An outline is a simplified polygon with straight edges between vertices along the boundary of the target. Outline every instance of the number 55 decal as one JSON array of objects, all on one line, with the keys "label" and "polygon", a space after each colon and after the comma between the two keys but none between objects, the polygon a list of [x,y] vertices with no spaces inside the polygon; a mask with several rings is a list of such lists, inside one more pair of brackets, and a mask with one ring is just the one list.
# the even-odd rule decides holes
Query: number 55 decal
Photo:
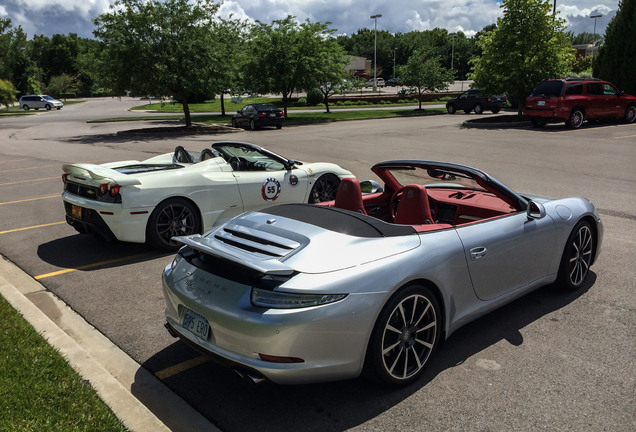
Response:
[{"label": "number 55 decal", "polygon": [[264,200],[269,201],[274,201],[279,197],[281,187],[279,182],[274,178],[267,178],[262,186],[262,196]]}]

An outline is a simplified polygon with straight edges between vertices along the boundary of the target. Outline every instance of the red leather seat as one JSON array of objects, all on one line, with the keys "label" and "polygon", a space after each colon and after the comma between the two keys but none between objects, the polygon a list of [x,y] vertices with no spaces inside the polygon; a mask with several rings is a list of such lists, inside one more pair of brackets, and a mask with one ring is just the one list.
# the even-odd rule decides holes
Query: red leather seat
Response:
[{"label": "red leather seat", "polygon": [[366,214],[364,207],[360,185],[358,180],[354,178],[345,178],[340,183],[336,196],[334,207],[353,211]]},{"label": "red leather seat", "polygon": [[394,220],[396,224],[419,225],[433,223],[427,191],[425,187],[421,185],[413,184],[404,187],[401,193]]}]

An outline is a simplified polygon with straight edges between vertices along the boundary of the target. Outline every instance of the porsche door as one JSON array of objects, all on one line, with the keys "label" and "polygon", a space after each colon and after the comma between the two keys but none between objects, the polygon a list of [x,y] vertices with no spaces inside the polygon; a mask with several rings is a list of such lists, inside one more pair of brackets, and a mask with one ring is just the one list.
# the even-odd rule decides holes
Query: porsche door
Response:
[{"label": "porsche door", "polygon": [[555,245],[554,226],[552,219],[548,216],[538,219],[528,219],[526,212],[456,227],[457,232],[462,242],[471,278],[476,295],[483,300],[489,300],[531,283],[547,274],[553,249]]}]

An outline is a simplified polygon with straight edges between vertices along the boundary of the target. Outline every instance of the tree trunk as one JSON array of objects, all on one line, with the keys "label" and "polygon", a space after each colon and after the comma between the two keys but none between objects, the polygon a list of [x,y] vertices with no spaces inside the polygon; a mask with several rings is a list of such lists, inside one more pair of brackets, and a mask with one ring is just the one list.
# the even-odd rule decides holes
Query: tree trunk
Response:
[{"label": "tree trunk", "polygon": [[181,99],[183,99],[183,108],[185,119],[186,127],[190,127],[192,124],[191,116],[188,101],[187,96],[185,96]]},{"label": "tree trunk", "polygon": [[287,92],[283,92],[282,94],[282,98],[284,114],[285,119],[289,118],[288,117],[287,110],[288,99],[288,95]]},{"label": "tree trunk", "polygon": [[224,116],[226,115],[225,111],[224,100],[224,93],[222,90],[220,94],[221,110],[221,115]]},{"label": "tree trunk", "polygon": [[329,101],[329,95],[330,94],[322,92],[324,97],[323,102],[326,108],[326,113],[330,113],[329,104],[328,99]]}]

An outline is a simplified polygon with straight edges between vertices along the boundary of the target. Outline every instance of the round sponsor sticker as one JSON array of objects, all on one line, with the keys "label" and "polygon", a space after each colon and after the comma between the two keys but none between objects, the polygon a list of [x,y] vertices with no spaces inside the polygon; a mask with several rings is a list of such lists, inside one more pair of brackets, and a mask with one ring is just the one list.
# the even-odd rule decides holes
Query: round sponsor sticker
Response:
[{"label": "round sponsor sticker", "polygon": [[298,185],[299,181],[298,177],[296,175],[292,174],[289,178],[289,182],[291,187],[294,187]]},{"label": "round sponsor sticker", "polygon": [[262,186],[262,196],[264,200],[269,201],[274,201],[279,197],[281,187],[279,182],[274,178],[267,178]]}]

